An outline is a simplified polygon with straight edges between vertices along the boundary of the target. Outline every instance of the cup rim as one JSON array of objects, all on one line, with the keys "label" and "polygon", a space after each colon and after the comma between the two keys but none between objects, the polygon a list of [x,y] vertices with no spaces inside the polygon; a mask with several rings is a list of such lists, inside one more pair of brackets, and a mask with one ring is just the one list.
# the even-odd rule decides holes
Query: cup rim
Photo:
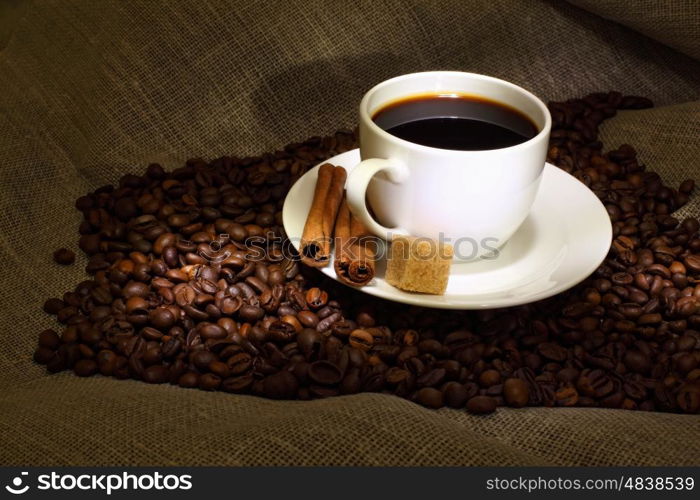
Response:
[{"label": "cup rim", "polygon": [[[550,134],[552,121],[550,112],[544,102],[531,92],[513,83],[491,76],[468,72],[456,71],[425,71],[405,74],[390,78],[375,85],[365,93],[360,103],[359,109],[360,119],[382,138],[422,151],[438,154],[465,155],[476,155],[492,153],[499,151],[513,151],[530,146],[534,142],[545,139]],[[475,77],[503,85],[519,92],[535,103],[544,116],[544,124],[540,131],[533,137],[521,143],[511,146],[501,148],[482,150],[457,150],[438,148],[419,144],[405,140],[391,134],[377,125],[369,114],[368,106],[371,96],[382,88],[398,81],[413,77],[431,75],[446,75]],[[518,111],[523,112],[518,107],[514,106]],[[452,91],[455,89],[445,89],[445,91]]]}]

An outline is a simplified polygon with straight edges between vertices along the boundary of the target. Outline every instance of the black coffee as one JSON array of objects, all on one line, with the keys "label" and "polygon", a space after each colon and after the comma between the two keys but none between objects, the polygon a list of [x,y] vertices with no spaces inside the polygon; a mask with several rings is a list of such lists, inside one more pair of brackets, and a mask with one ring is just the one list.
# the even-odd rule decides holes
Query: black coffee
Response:
[{"label": "black coffee", "polygon": [[486,150],[503,148],[519,144],[532,138],[538,133],[538,129],[531,119],[519,111],[499,102],[475,96],[433,95],[414,96],[391,103],[374,113],[373,120],[378,126],[395,136],[413,143],[437,148],[455,150]]}]

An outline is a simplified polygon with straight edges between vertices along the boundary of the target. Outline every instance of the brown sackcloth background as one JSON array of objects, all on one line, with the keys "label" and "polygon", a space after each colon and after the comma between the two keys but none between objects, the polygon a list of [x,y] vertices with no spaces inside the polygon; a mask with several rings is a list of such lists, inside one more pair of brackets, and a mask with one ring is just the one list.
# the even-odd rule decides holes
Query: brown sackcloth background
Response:
[{"label": "brown sackcloth background", "polygon": [[[282,402],[97,377],[82,380],[68,373],[48,375],[30,360],[39,330],[56,325],[40,309],[45,297],[59,296],[85,277],[83,256],[69,269],[52,264],[51,251],[64,245],[76,250],[78,214],[72,207],[75,197],[157,160],[171,168],[194,156],[246,155],[273,150],[293,141],[354,125],[356,107],[363,92],[384,78],[418,70],[453,69],[485,73],[520,83],[545,99],[561,99],[599,90],[613,89],[654,98],[658,109],[621,113],[603,128],[608,149],[627,141],[637,147],[644,162],[676,185],[686,177],[700,178],[700,61],[700,3],[693,0],[627,0],[552,2],[537,0],[235,1],[177,1],[7,0],[0,8],[0,242],[0,465],[171,465],[319,465],[700,465],[700,418],[696,416],[590,409],[500,409],[490,417],[475,417],[453,410],[430,411],[395,397],[370,394],[311,402]],[[684,213],[700,215],[698,195]]]}]

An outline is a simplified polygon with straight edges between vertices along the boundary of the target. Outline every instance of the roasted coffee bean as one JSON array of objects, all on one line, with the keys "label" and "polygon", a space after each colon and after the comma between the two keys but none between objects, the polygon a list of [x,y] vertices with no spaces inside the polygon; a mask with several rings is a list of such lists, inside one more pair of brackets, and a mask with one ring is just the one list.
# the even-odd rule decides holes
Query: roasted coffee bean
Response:
[{"label": "roasted coffee bean", "polygon": [[411,375],[409,371],[398,367],[392,367],[387,370],[385,376],[385,380],[389,385],[394,386],[404,381]]},{"label": "roasted coffee bean", "polygon": [[687,413],[696,413],[700,412],[700,385],[697,383],[693,384],[686,384],[679,389],[677,395],[677,399],[678,407]]},{"label": "roasted coffee bean", "polygon": [[226,392],[237,393],[245,393],[249,391],[252,386],[254,379],[252,375],[242,375],[240,376],[230,377],[223,380],[221,386],[221,390]]},{"label": "roasted coffee bean", "polygon": [[200,323],[199,333],[203,339],[208,340],[216,340],[224,338],[227,334],[225,330],[220,326],[216,324],[212,323]]},{"label": "roasted coffee bean", "polygon": [[565,360],[567,356],[567,351],[564,347],[557,344],[551,343],[543,343],[538,346],[538,351],[540,355],[547,359],[554,361],[561,362]]},{"label": "roasted coffee bean", "polygon": [[490,370],[486,370],[480,374],[479,378],[479,382],[481,386],[487,388],[499,384],[501,381],[501,375],[497,370],[491,369]]},{"label": "roasted coffee bean", "polygon": [[695,185],[695,183],[693,179],[686,179],[686,180],[682,182],[679,188],[679,191],[686,194],[690,194],[693,190]]},{"label": "roasted coffee bean", "polygon": [[469,392],[463,384],[455,381],[452,381],[445,384],[442,389],[444,401],[446,405],[452,408],[459,409],[464,408],[465,405],[470,396]]},{"label": "roasted coffee bean", "polygon": [[306,292],[305,299],[307,304],[313,309],[318,309],[326,305],[328,301],[328,296],[326,292],[318,288],[311,288]]},{"label": "roasted coffee bean", "polygon": [[696,273],[700,272],[700,255],[691,254],[684,257],[684,263],[688,270]]},{"label": "roasted coffee bean", "polygon": [[641,352],[636,350],[628,350],[624,356],[624,363],[627,368],[631,371],[643,374],[645,374],[649,371],[651,367],[651,363],[648,356]]},{"label": "roasted coffee bean", "polygon": [[221,384],[221,377],[213,373],[203,373],[199,378],[198,387],[203,390],[214,390],[218,389]]},{"label": "roasted coffee bean", "polygon": [[229,368],[231,375],[238,375],[246,372],[252,367],[253,359],[249,353],[245,352],[239,352],[230,357],[226,362],[228,368]]},{"label": "roasted coffee bean", "polygon": [[260,319],[264,316],[265,312],[261,307],[250,305],[244,305],[238,310],[238,314],[241,319],[245,321],[253,322]]},{"label": "roasted coffee bean", "polygon": [[429,408],[436,409],[442,407],[444,403],[442,391],[431,387],[425,387],[418,390],[415,398],[418,403]]},{"label": "roasted coffee bean", "polygon": [[81,359],[74,364],[73,369],[76,375],[80,377],[86,377],[91,376],[97,373],[98,369],[97,363],[91,359]]},{"label": "roasted coffee bean", "polygon": [[281,371],[265,377],[263,384],[263,392],[265,396],[274,399],[292,399],[296,396],[299,385],[295,376],[291,373],[287,371]]},{"label": "roasted coffee bean", "polygon": [[165,383],[169,381],[169,371],[166,366],[157,364],[150,366],[144,370],[142,378],[143,381],[148,383],[155,384],[160,384]]},{"label": "roasted coffee bean", "polygon": [[417,378],[416,382],[419,387],[435,387],[441,384],[445,380],[446,374],[446,370],[442,368],[438,368],[427,371],[424,374]]},{"label": "roasted coffee bean", "polygon": [[156,329],[151,327],[144,327],[140,332],[141,336],[146,340],[151,341],[158,341],[163,337],[163,333]]},{"label": "roasted coffee bean", "polygon": [[603,370],[597,369],[589,370],[587,369],[582,372],[577,382],[577,387],[584,395],[595,398],[602,398],[608,395],[614,390],[614,386],[613,382],[607,374]]},{"label": "roasted coffee bean", "polygon": [[34,361],[40,364],[45,365],[47,364],[57,355],[55,351],[46,347],[40,346],[35,350],[33,357]]},{"label": "roasted coffee bean", "polygon": [[469,412],[477,415],[484,414],[488,414],[494,412],[497,406],[497,402],[493,397],[487,396],[474,396],[467,401],[466,408]]},{"label": "roasted coffee bean", "polygon": [[557,391],[554,396],[556,404],[560,406],[575,406],[579,401],[579,397],[578,393],[574,387],[570,386],[565,386]]},{"label": "roasted coffee bean", "polygon": [[191,362],[195,367],[201,371],[206,371],[208,368],[211,362],[216,360],[216,356],[212,352],[205,350],[199,350],[192,353],[190,357]]},{"label": "roasted coffee bean", "polygon": [[297,318],[301,324],[305,327],[314,328],[318,325],[319,319],[317,315],[313,312],[309,310],[303,310],[298,312]]},{"label": "roasted coffee bean", "polygon": [[308,328],[304,328],[297,336],[297,343],[302,353],[309,359],[312,357],[317,356],[320,351],[323,340],[323,336],[314,329]]},{"label": "roasted coffee bean", "polygon": [[357,368],[353,368],[347,372],[340,385],[340,392],[343,394],[354,394],[360,391],[362,386],[362,382],[360,374],[360,370]]},{"label": "roasted coffee bean", "polygon": [[156,328],[163,330],[165,330],[171,327],[175,324],[176,320],[175,316],[169,308],[161,307],[151,310],[148,315],[150,323]]},{"label": "roasted coffee bean", "polygon": [[46,329],[40,333],[38,342],[40,346],[54,351],[59,347],[60,343],[60,339],[58,335],[54,330],[50,329]]},{"label": "roasted coffee bean", "polygon": [[334,312],[320,320],[316,326],[316,330],[320,332],[326,332],[331,329],[331,328],[336,322],[340,320],[342,316],[339,312]]},{"label": "roasted coffee bean", "polygon": [[[339,389],[331,387],[322,386],[316,385],[311,385],[308,389],[311,396],[315,398],[323,398],[334,397],[340,394]],[[367,390],[371,393],[372,391]]]},{"label": "roasted coffee bean", "polygon": [[151,365],[159,363],[162,361],[162,354],[160,346],[155,344],[145,348],[141,356],[142,362],[147,365]]},{"label": "roasted coffee bean", "polygon": [[328,361],[316,361],[310,364],[308,375],[312,381],[318,384],[326,386],[338,384],[342,378],[342,374],[338,366]]},{"label": "roasted coffee bean", "polygon": [[68,368],[67,364],[62,356],[55,354],[46,364],[47,370],[51,373],[59,372]]},{"label": "roasted coffee bean", "polygon": [[51,298],[44,301],[43,309],[46,313],[54,315],[59,314],[57,313],[67,305],[61,300],[57,298]]},{"label": "roasted coffee bean", "polygon": [[120,358],[112,351],[104,349],[97,353],[96,360],[98,364],[98,369],[101,374],[106,376],[110,376],[114,374],[117,368],[120,363],[125,363],[125,358]]},{"label": "roasted coffee bean", "polygon": [[180,387],[189,388],[193,388],[198,387],[199,383],[199,375],[195,372],[190,371],[185,373],[179,377],[177,382]]},{"label": "roasted coffee bean", "polygon": [[75,262],[75,254],[71,250],[64,248],[60,248],[53,253],[53,258],[55,262],[61,265],[69,265]]},{"label": "roasted coffee bean", "polygon": [[517,378],[509,378],[504,382],[503,389],[504,397],[508,405],[517,408],[527,405],[529,400],[529,386],[524,380]]},{"label": "roasted coffee bean", "polygon": [[365,330],[359,329],[355,329],[350,333],[349,338],[349,343],[351,346],[364,351],[371,349],[374,343],[374,338],[371,333]]}]

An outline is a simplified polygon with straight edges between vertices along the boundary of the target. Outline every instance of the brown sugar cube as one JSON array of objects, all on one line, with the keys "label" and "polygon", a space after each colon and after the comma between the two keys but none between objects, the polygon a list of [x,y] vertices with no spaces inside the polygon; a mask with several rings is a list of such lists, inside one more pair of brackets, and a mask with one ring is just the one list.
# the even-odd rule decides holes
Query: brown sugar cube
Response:
[{"label": "brown sugar cube", "polygon": [[440,295],[444,294],[448,283],[450,267],[453,255],[453,246],[430,239],[408,236],[394,236],[390,246],[385,279],[389,284],[406,291]]}]

